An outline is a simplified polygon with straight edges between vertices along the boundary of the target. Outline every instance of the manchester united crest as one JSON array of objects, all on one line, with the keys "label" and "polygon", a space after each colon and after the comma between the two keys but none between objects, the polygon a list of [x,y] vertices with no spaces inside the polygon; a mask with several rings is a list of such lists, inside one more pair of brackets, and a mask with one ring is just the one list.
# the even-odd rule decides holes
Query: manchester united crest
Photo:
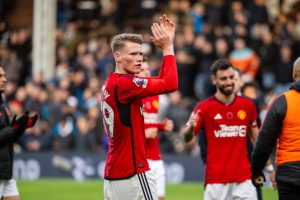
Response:
[{"label": "manchester united crest", "polygon": [[243,110],[239,110],[237,113],[237,115],[240,120],[244,120],[246,117],[246,112]]},{"label": "manchester united crest", "polygon": [[152,103],[153,107],[156,109],[158,109],[159,106],[159,102],[156,100],[155,99]]}]

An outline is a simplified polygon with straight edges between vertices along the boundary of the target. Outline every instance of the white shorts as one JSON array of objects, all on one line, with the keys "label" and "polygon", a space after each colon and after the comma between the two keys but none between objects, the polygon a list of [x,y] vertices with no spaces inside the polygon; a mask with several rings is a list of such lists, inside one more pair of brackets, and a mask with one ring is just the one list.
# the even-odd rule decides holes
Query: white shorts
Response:
[{"label": "white shorts", "polygon": [[156,186],[155,179],[154,179],[147,173],[139,173],[141,174],[137,174],[132,177],[128,179],[118,180],[104,180],[104,200],[156,200],[158,199],[156,190]]},{"label": "white shorts", "polygon": [[9,179],[11,180],[0,180],[0,200],[2,197],[15,196],[19,196],[19,193],[17,188],[16,181],[13,179]]},{"label": "white shorts", "polygon": [[[158,198],[159,197],[163,197],[165,196],[165,192],[166,178],[164,164],[162,160],[152,160],[148,159],[149,166],[156,181],[157,189]],[[149,173],[149,170],[148,172],[145,173]]]},{"label": "white shorts", "polygon": [[238,183],[217,184],[207,184],[204,193],[204,200],[232,200],[230,199],[240,200],[244,199],[251,200],[257,200],[257,195],[255,187],[252,184],[250,180],[246,180],[246,181]]}]

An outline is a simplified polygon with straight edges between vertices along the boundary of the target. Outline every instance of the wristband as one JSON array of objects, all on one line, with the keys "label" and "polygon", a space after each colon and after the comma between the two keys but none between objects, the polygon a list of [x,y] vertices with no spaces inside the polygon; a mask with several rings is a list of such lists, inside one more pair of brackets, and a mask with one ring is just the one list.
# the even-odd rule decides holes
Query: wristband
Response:
[{"label": "wristband", "polygon": [[269,164],[269,165],[265,167],[266,171],[270,172],[274,171],[274,168],[272,164]]}]

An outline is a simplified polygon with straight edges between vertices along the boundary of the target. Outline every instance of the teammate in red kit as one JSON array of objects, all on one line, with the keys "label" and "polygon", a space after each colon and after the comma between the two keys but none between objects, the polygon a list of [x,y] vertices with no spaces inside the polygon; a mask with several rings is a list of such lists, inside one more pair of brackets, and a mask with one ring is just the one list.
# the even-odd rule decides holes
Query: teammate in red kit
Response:
[{"label": "teammate in red kit", "polygon": [[146,158],[145,147],[146,142],[144,130],[144,120],[143,116],[144,112],[142,99],[148,96],[152,96],[171,92],[177,90],[178,84],[177,68],[174,53],[174,47],[173,43],[175,34],[175,25],[165,15],[160,18],[160,23],[153,23],[151,28],[153,36],[152,39],[155,45],[161,49],[163,53],[163,61],[159,76],[155,77],[139,77],[134,75],[140,73],[143,59],[142,46],[142,35],[126,33],[115,36],[112,40],[111,45],[116,64],[116,68],[114,73],[110,73],[101,90],[101,108],[103,115],[103,120],[108,136],[109,147],[106,161],[104,177],[104,198],[107,200],[157,199],[157,195],[155,185],[155,180],[151,177],[144,173],[150,169]]},{"label": "teammate in red kit", "polygon": [[258,134],[257,121],[257,115],[255,106],[250,99],[240,96],[235,95],[234,88],[235,76],[233,66],[227,60],[219,59],[213,63],[211,68],[212,76],[212,81],[217,89],[215,95],[197,104],[193,112],[190,117],[184,130],[185,140],[188,143],[198,132],[203,127],[207,143],[207,154],[205,182],[206,186],[203,199],[207,200],[216,199],[220,200],[231,199],[257,199],[256,191],[251,182],[251,178],[250,163],[247,154],[247,135],[249,132],[252,143],[255,142]]},{"label": "teammate in red kit", "polygon": [[[163,200],[165,196],[165,183],[166,181],[164,165],[159,147],[159,140],[158,135],[159,131],[170,132],[173,130],[173,121],[169,119],[164,119],[161,123],[158,116],[159,100],[159,96],[157,95],[155,96],[147,97],[142,100],[144,107],[145,111],[144,116],[145,127],[146,145],[146,156],[151,172],[149,176],[153,175],[156,182],[156,186],[157,190],[158,200]],[[144,57],[140,74],[140,76],[150,77],[151,74],[147,60],[148,59]]]}]

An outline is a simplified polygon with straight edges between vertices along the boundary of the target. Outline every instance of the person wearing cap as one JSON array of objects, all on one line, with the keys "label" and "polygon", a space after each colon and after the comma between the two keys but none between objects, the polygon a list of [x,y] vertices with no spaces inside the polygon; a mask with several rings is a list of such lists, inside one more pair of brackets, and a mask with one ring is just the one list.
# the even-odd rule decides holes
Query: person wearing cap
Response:
[{"label": "person wearing cap", "polygon": [[295,82],[293,83],[288,91],[276,97],[270,106],[262,127],[259,133],[258,139],[252,154],[252,164],[251,168],[252,172],[252,181],[255,186],[261,186],[265,180],[262,171],[266,162],[277,143],[276,162],[276,176],[279,198],[281,200],[293,200],[300,199],[300,116],[299,118],[300,108],[299,104],[300,100],[300,56],[294,63],[293,70],[293,78]]}]

